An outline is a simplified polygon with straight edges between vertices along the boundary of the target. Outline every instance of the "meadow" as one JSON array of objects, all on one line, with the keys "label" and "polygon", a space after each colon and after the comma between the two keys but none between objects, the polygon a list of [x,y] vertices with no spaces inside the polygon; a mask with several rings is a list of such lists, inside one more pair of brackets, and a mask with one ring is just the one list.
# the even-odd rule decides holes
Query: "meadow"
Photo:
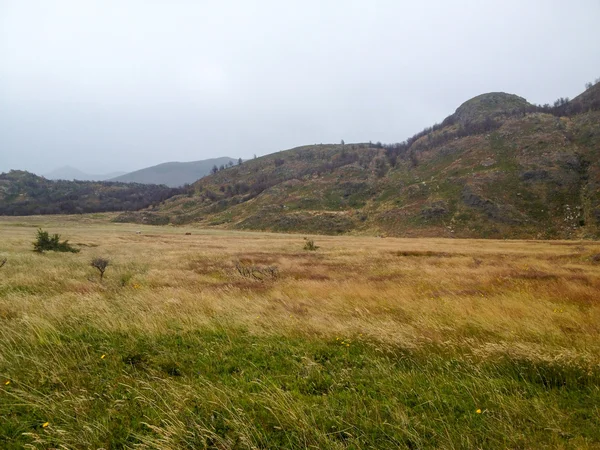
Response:
[{"label": "meadow", "polygon": [[[308,236],[110,223],[111,214],[0,218],[0,279],[0,448],[116,449],[249,448],[600,448],[600,243],[592,241],[519,241],[440,239],[404,239],[349,236]],[[32,252],[37,227],[56,233],[82,250],[78,253]],[[99,256],[110,260],[103,281],[89,262]],[[314,240],[317,250],[305,250],[306,237]]]}]

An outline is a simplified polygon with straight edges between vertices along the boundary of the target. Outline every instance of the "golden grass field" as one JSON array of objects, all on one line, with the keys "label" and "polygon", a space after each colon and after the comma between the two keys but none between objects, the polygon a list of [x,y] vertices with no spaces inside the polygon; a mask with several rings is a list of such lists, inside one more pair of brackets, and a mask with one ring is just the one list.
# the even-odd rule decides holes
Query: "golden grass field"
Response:
[{"label": "golden grass field", "polygon": [[[0,259],[8,259],[0,271],[0,414],[0,448],[76,448],[600,448],[599,378],[600,364],[600,263],[594,262],[600,243],[589,241],[516,241],[441,239],[401,239],[348,236],[313,236],[317,251],[304,251],[304,236],[110,223],[110,215],[0,218]],[[36,230],[40,226],[81,248],[78,254],[31,252]],[[111,260],[102,282],[89,261],[97,255]],[[235,265],[257,275],[244,276]],[[276,277],[263,269],[276,267]]]}]

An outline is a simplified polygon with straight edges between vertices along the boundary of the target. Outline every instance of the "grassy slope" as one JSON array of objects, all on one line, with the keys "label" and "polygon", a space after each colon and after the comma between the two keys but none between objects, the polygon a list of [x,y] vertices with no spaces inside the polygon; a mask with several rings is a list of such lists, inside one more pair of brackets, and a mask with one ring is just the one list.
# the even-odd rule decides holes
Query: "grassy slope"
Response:
[{"label": "grassy slope", "polygon": [[[149,227],[107,223],[101,215],[87,218],[43,217],[5,219],[0,223],[3,245],[0,258],[9,258],[0,275],[0,447],[137,448],[426,448],[600,448],[600,418],[596,406],[600,400],[600,308],[597,303],[600,274],[591,257],[600,252],[598,243],[379,239],[348,237],[317,237],[317,252],[302,251],[302,236]],[[32,254],[30,244],[39,225],[82,246],[79,254]],[[280,277],[263,281],[244,278],[234,268],[235,261],[247,266],[277,266]],[[102,284],[88,262],[97,255],[112,259]]]},{"label": "grassy slope", "polygon": [[[307,232],[333,234],[349,232],[398,236],[433,236],[535,238],[566,238],[597,237],[600,233],[600,162],[597,151],[600,141],[600,111],[587,111],[575,116],[558,118],[549,114],[500,115],[497,94],[491,98],[478,97],[462,105],[456,112],[457,119],[476,122],[489,115],[502,123],[500,128],[491,132],[447,140],[442,135],[455,133],[460,125],[450,125],[422,137],[411,146],[414,156],[399,157],[395,166],[386,156],[386,150],[365,144],[306,146],[245,162],[243,166],[225,170],[196,182],[196,195],[176,197],[145,213],[125,216],[121,220],[190,223],[240,229]],[[236,185],[252,186],[266,181],[269,185],[257,196],[236,192]],[[523,106],[523,99],[510,95],[504,106],[509,112]],[[600,89],[598,85],[581,97],[590,97]],[[348,155],[352,157],[347,164],[340,164]]]}]

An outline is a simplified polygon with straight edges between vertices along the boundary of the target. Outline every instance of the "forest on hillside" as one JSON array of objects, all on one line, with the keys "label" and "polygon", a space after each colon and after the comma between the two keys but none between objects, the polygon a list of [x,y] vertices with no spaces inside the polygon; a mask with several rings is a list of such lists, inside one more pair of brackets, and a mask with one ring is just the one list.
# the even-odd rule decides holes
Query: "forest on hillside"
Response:
[{"label": "forest on hillside", "polygon": [[151,185],[132,183],[80,181],[48,180],[28,172],[14,170],[7,173],[0,174],[0,215],[71,214],[116,211],[133,211],[157,204],[173,196],[185,192],[185,188],[170,188],[163,185]]}]

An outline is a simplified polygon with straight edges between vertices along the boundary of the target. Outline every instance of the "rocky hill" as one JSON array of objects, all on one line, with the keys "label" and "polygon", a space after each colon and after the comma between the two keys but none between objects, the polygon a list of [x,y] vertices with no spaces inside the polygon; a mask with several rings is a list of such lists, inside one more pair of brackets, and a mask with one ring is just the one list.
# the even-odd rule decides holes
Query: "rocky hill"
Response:
[{"label": "rocky hill", "polygon": [[485,94],[467,101],[441,123],[426,129],[404,142],[390,145],[375,144],[313,145],[280,152],[245,162],[201,179],[193,185],[194,193],[169,199],[162,205],[136,213],[121,215],[117,220],[153,223],[191,223],[237,229],[316,233],[363,233],[396,236],[439,236],[517,238],[557,238],[598,237],[600,228],[600,85],[596,84],[574,100],[559,99],[554,105],[536,106],[515,95],[500,93]]},{"label": "rocky hill", "polygon": [[25,171],[13,170],[7,173],[0,173],[0,215],[66,214],[93,212],[137,210],[163,201],[175,195],[184,193],[183,189],[174,189],[164,186],[107,182],[50,180]]}]

